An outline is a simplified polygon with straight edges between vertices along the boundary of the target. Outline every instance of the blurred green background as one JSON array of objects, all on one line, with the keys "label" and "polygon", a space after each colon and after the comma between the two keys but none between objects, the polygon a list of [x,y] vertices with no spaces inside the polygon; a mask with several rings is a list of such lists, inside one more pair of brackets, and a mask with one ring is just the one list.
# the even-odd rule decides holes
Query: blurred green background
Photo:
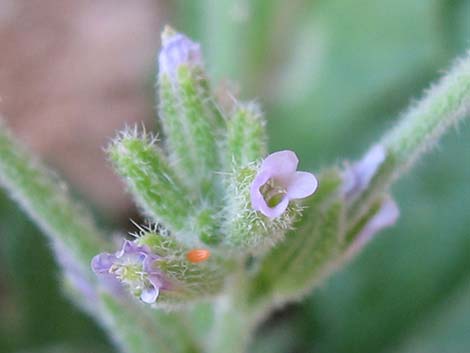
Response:
[{"label": "blurred green background", "polygon": [[[151,23],[155,37],[146,38],[152,51],[158,49],[157,37],[163,23],[169,23],[202,43],[208,69],[216,81],[224,79],[238,83],[242,99],[255,99],[263,105],[268,121],[271,150],[292,149],[298,153],[303,168],[316,171],[330,164],[360,157],[397,119],[402,111],[470,46],[470,0],[257,0],[251,1],[215,0],[159,2],[138,0],[134,3],[156,12],[158,19]],[[394,193],[402,211],[397,226],[379,235],[353,263],[332,277],[303,303],[292,305],[279,312],[261,328],[251,348],[252,352],[295,352],[330,353],[363,352],[438,353],[470,352],[470,129],[466,122],[446,136],[440,144],[394,187]],[[99,328],[63,298],[57,280],[57,270],[46,243],[35,227],[2,194],[0,214],[0,352],[112,352],[113,348]],[[94,201],[76,184],[75,189],[94,205],[102,222],[112,230],[126,224],[134,211],[130,208],[98,210],[99,201]],[[145,106],[143,118],[151,125],[152,90],[154,70],[150,55],[145,75],[135,74],[136,85],[144,86]],[[105,1],[109,11],[91,12],[106,22],[120,4]],[[10,92],[3,90],[0,95],[22,94],[21,88]],[[60,17],[51,5],[49,16]],[[61,150],[60,140],[52,140],[56,149]],[[104,183],[94,178],[90,183]],[[84,1],[82,6],[93,6]]]}]

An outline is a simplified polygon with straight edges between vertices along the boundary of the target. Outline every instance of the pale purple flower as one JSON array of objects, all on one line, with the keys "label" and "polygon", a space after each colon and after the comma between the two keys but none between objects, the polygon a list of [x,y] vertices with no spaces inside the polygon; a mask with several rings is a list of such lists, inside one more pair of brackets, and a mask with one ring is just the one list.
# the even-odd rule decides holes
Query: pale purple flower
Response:
[{"label": "pale purple flower", "polygon": [[172,29],[166,28],[162,36],[162,47],[159,56],[159,76],[166,75],[169,77],[171,82],[175,82],[178,68],[182,65],[195,66],[202,66],[202,56],[200,46],[199,44],[194,42],[184,35],[173,31]]},{"label": "pale purple flower", "polygon": [[313,194],[317,188],[318,184],[317,180],[313,174],[306,172],[296,171],[299,161],[295,153],[288,150],[271,153],[262,163],[260,168],[251,186],[251,202],[253,209],[259,211],[271,219],[278,217],[286,210],[290,200],[305,198]]},{"label": "pale purple flower", "polygon": [[353,199],[367,188],[371,180],[385,159],[386,155],[384,147],[381,145],[374,145],[360,161],[348,166],[343,174],[343,192],[347,200],[348,199]]},{"label": "pale purple flower", "polygon": [[354,240],[348,249],[346,253],[346,257],[349,258],[359,252],[364,246],[368,242],[373,238],[373,236],[382,230],[391,226],[395,224],[399,216],[399,211],[398,207],[394,201],[390,199],[386,199],[382,204],[378,211],[366,224]]},{"label": "pale purple flower", "polygon": [[155,266],[159,257],[151,253],[149,249],[145,246],[140,246],[132,242],[125,240],[120,251],[113,254],[109,253],[102,253],[94,257],[92,261],[92,268],[95,273],[105,275],[111,274],[117,279],[128,286],[133,293],[139,296],[142,301],[148,303],[154,303],[157,299],[161,289],[168,289],[168,282],[162,272]]}]

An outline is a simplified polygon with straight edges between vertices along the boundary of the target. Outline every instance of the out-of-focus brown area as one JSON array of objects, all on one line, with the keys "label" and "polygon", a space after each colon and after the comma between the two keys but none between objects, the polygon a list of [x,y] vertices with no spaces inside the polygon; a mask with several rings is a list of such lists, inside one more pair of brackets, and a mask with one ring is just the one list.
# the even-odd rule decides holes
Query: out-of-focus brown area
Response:
[{"label": "out-of-focus brown area", "polygon": [[158,48],[162,14],[161,7],[156,0],[139,0],[127,1],[105,0],[68,1],[58,0],[1,0],[0,5],[0,112],[7,117],[8,124],[27,145],[61,173],[75,188],[110,216],[117,216],[127,211],[131,204],[120,180],[113,172],[102,149],[123,125],[144,121],[151,122],[154,114],[151,86],[155,55]]}]

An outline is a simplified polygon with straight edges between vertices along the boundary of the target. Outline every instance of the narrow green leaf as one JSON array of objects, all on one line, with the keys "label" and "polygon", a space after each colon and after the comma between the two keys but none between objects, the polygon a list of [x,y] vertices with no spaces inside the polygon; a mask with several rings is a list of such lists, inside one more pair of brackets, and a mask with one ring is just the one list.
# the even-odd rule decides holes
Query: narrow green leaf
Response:
[{"label": "narrow green leaf", "polygon": [[155,146],[155,141],[146,136],[139,136],[135,130],[129,130],[122,133],[108,148],[108,154],[121,176],[125,178],[138,203],[142,208],[154,221],[163,223],[178,239],[184,242],[197,242],[197,234],[188,234],[186,226],[193,210],[192,196],[181,183],[179,179],[167,162],[161,151]]},{"label": "narrow green leaf", "polygon": [[159,96],[159,115],[165,138],[165,146],[169,156],[172,166],[185,177],[188,178],[186,185],[190,187],[193,186],[193,183],[189,178],[196,173],[196,168],[195,161],[193,157],[193,152],[192,139],[189,139],[186,129],[185,122],[181,115],[179,99],[171,82],[167,76],[163,76],[160,80],[158,88]]},{"label": "narrow green leaf", "polygon": [[16,142],[4,125],[0,123],[0,182],[8,190],[10,197],[18,203],[29,216],[33,219],[52,242],[56,250],[66,252],[65,257],[72,257],[85,273],[90,273],[90,262],[94,255],[106,246],[103,235],[97,228],[92,218],[85,208],[70,197],[65,183],[42,165],[40,161],[32,157]]},{"label": "narrow green leaf", "polygon": [[241,167],[245,166],[249,163],[257,161],[264,157],[267,152],[266,142],[267,140],[265,128],[265,121],[258,106],[254,104],[239,104],[227,122],[227,129],[226,144],[227,151],[226,160],[227,170],[231,170],[234,166]]},{"label": "narrow green leaf", "polygon": [[180,109],[184,126],[186,130],[186,138],[190,144],[191,150],[187,150],[186,153],[191,153],[193,158],[195,175],[192,176],[192,180],[198,184],[201,195],[209,195],[213,194],[215,183],[216,172],[220,171],[220,167],[218,151],[216,140],[217,127],[211,117],[212,113],[207,104],[211,100],[201,94],[206,91],[201,88],[199,80],[200,73],[196,69],[192,69],[185,65],[181,65],[178,70],[178,76],[177,78]]}]

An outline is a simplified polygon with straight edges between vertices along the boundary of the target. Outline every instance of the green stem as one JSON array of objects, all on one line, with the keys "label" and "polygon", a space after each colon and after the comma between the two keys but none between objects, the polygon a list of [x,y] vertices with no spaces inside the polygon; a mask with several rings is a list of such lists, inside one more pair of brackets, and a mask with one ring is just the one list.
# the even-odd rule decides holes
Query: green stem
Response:
[{"label": "green stem", "polygon": [[215,305],[215,318],[212,331],[208,341],[207,350],[208,353],[217,353],[221,352],[228,353],[244,353],[255,328],[256,322],[246,310],[245,305],[235,293],[238,293],[237,288],[229,294],[219,297]]},{"label": "green stem", "polygon": [[127,301],[119,300],[103,292],[99,297],[100,307],[100,318],[103,325],[112,336],[117,344],[123,352],[134,353],[193,353],[200,352],[193,339],[188,334],[186,329],[180,321],[176,313],[166,313],[159,311],[157,312],[138,309],[137,304],[131,301]]},{"label": "green stem", "polygon": [[433,86],[427,92],[420,101],[405,112],[402,118],[392,130],[383,136],[379,144],[384,147],[385,159],[376,172],[368,187],[351,205],[349,219],[355,222],[366,212],[370,204],[376,201],[377,197],[387,190],[394,181],[417,161],[420,156],[435,146],[443,134],[451,127],[470,115],[470,55],[468,55],[456,63],[452,69]]},{"label": "green stem", "polygon": [[460,120],[470,115],[470,54],[461,60],[451,69],[449,73],[433,86],[419,103],[409,109],[395,128],[385,135],[382,141],[389,155],[393,156],[393,162],[399,167],[411,166],[418,157],[436,144],[441,136],[452,126],[456,125]]}]

